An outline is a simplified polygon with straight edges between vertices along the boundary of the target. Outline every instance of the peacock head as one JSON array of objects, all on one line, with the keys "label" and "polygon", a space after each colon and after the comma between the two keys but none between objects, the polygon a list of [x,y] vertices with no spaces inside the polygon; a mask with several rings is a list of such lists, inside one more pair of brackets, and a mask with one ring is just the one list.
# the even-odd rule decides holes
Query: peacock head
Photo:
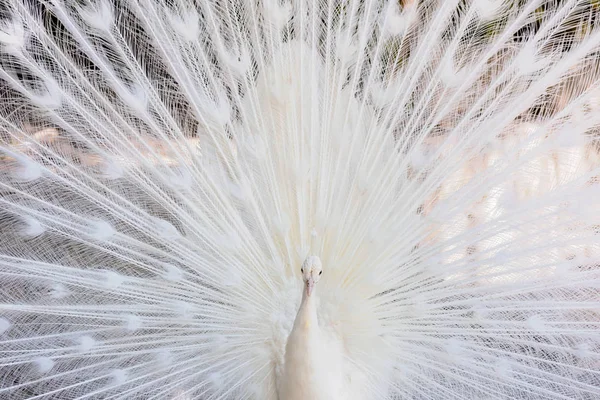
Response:
[{"label": "peacock head", "polygon": [[323,271],[322,268],[322,264],[320,258],[317,256],[308,256],[302,265],[301,270],[302,275],[306,288],[306,293],[309,297],[311,295],[315,285],[319,281]]}]

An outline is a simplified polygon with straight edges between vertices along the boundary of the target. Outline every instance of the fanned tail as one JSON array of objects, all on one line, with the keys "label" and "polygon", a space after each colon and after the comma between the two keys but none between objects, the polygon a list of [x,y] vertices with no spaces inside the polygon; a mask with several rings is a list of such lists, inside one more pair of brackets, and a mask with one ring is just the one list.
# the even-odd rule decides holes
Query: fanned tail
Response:
[{"label": "fanned tail", "polygon": [[598,129],[600,125],[599,8],[595,1],[412,1],[143,1],[11,1],[3,8],[0,34],[0,398],[141,398],[274,399],[285,345],[299,302],[299,268],[307,254],[319,254],[324,266],[319,309],[320,324],[341,342],[350,387],[370,398],[553,398],[592,398],[600,395],[600,285]]}]

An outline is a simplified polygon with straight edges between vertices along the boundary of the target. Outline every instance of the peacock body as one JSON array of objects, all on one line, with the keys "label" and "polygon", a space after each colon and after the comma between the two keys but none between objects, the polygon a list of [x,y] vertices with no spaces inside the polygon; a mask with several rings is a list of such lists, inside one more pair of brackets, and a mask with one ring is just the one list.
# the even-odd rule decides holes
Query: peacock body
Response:
[{"label": "peacock body", "polygon": [[370,0],[276,1],[9,0],[0,11],[0,399],[357,399],[594,399],[600,397],[600,146],[600,3],[590,0]]}]

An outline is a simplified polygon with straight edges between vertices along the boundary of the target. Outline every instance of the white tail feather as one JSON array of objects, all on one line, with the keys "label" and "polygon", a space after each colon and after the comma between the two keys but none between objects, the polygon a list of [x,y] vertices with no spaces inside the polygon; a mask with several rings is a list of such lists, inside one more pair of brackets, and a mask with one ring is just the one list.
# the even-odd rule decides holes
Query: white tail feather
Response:
[{"label": "white tail feather", "polygon": [[0,9],[0,376],[0,398],[277,399],[286,342],[300,303],[300,266],[308,254],[317,254],[324,263],[318,302],[319,325],[343,353],[345,388],[358,399],[494,398],[565,399],[600,397],[600,247],[599,243],[600,11],[595,1],[384,0],[272,1],[89,1],[86,5],[60,0],[42,2],[11,0]]}]

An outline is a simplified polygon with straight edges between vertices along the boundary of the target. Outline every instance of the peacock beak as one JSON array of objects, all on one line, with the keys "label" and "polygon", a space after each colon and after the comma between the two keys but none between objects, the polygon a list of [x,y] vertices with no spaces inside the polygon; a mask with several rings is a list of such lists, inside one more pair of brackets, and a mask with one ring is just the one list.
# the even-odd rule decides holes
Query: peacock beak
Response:
[{"label": "peacock beak", "polygon": [[307,294],[309,296],[311,296],[314,286],[314,279],[311,277],[310,276],[306,282],[306,286]]}]

